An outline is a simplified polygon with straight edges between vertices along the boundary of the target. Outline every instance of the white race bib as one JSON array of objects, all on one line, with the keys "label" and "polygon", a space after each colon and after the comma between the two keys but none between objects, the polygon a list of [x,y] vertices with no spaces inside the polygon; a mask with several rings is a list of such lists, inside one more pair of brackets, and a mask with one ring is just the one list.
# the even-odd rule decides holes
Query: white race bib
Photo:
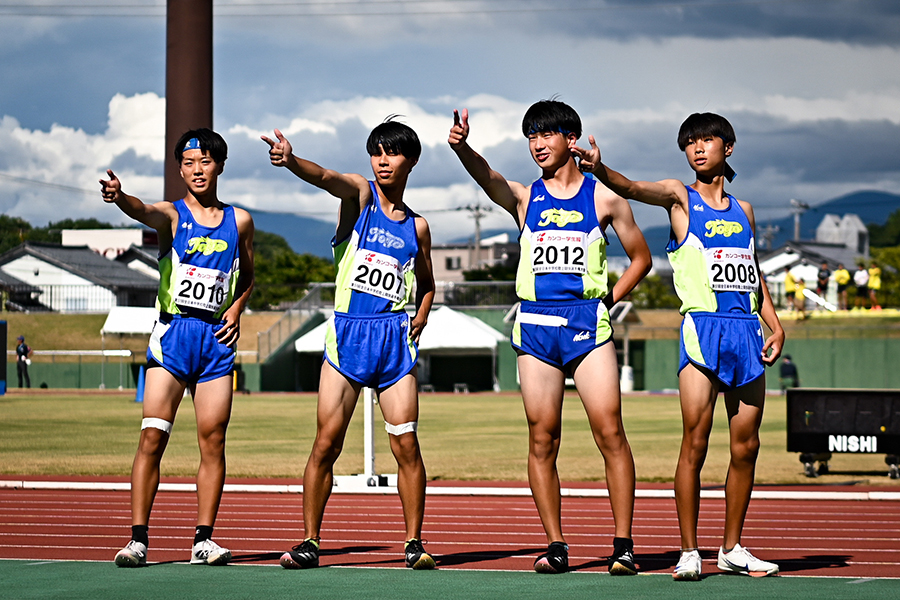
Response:
[{"label": "white race bib", "polygon": [[350,285],[351,289],[387,299],[395,303],[402,301],[406,295],[406,283],[399,260],[392,256],[365,249],[358,249],[355,255]]},{"label": "white race bib", "polygon": [[587,272],[587,257],[586,236],[584,232],[576,231],[538,231],[532,237],[531,265],[533,274],[548,273],[566,273],[583,274]]},{"label": "white race bib", "polygon": [[709,248],[704,251],[707,260],[709,283],[711,288],[717,292],[723,291],[756,292],[759,288],[759,278],[753,253],[749,249],[733,248]]},{"label": "white race bib", "polygon": [[179,264],[177,271],[175,304],[179,306],[199,309],[215,313],[224,305],[227,295],[227,287],[229,283],[229,275],[216,269],[205,268],[187,264]]}]

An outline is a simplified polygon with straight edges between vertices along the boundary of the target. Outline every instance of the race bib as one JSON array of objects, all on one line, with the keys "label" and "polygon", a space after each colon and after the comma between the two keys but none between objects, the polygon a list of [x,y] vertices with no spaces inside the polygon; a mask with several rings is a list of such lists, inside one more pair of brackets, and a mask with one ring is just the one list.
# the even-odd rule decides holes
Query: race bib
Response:
[{"label": "race bib", "polygon": [[550,273],[566,273],[583,274],[587,272],[587,259],[586,236],[584,232],[576,231],[540,231],[532,236],[531,266],[533,274]]},{"label": "race bib", "polygon": [[175,301],[176,306],[194,308],[215,313],[222,307],[226,300],[229,275],[216,269],[205,268],[187,264],[179,264],[177,271],[177,289]]},{"label": "race bib", "polygon": [[759,288],[759,278],[753,253],[747,249],[735,248],[707,248],[705,252],[707,261],[709,282],[711,288],[716,292],[723,291],[756,292]]},{"label": "race bib", "polygon": [[356,253],[354,260],[352,277],[350,285],[351,289],[387,299],[395,303],[402,301],[406,295],[406,283],[399,260],[392,256],[360,248]]}]

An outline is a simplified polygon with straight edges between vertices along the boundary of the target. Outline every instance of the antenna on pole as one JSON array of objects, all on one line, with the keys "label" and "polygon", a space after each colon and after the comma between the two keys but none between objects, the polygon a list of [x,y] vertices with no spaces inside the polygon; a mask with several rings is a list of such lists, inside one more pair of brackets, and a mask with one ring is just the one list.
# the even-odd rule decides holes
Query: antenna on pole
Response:
[{"label": "antenna on pole", "polygon": [[772,246],[774,238],[780,231],[780,227],[776,225],[766,224],[760,231],[758,235],[760,239],[760,248],[772,249]]},{"label": "antenna on pole", "polygon": [[484,206],[480,204],[472,204],[460,207],[456,210],[466,210],[470,212],[470,217],[475,220],[475,227],[474,250],[473,261],[471,267],[473,269],[478,269],[481,264],[480,254],[481,238],[481,230],[480,221],[487,216],[487,213],[492,212],[493,206]]},{"label": "antenna on pole", "polygon": [[794,233],[793,237],[794,241],[800,241],[800,216],[810,208],[809,204],[792,198],[790,201],[791,208],[791,212],[794,216]]}]

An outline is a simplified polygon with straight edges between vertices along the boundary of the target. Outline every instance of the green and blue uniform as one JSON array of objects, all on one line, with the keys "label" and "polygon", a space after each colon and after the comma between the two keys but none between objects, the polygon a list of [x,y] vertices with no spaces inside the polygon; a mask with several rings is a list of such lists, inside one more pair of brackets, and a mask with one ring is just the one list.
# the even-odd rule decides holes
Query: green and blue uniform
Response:
[{"label": "green and blue uniform", "polygon": [[235,350],[220,342],[214,335],[222,325],[222,315],[232,304],[240,273],[239,234],[233,207],[224,204],[222,221],[213,228],[197,223],[183,199],[173,203],[178,213],[176,232],[170,249],[159,257],[160,277],[157,300],[160,316],[153,329],[147,353],[149,366],[161,366],[181,380],[195,384],[231,374],[233,370]]},{"label": "green and blue uniform", "polygon": [[679,373],[689,362],[707,370],[716,376],[727,389],[739,387],[753,381],[764,373],[762,358],[763,335],[758,313],[761,284],[755,256],[755,239],[749,220],[737,200],[728,194],[728,206],[722,211],[708,205],[696,190],[686,185],[688,196],[688,230],[685,239],[679,243],[672,235],[666,249],[672,266],[676,291],[682,302],[680,311],[684,316],[681,333]]},{"label": "green and blue uniform", "polygon": [[407,207],[405,218],[394,222],[382,211],[376,186],[369,182],[373,198],[363,209],[348,238],[332,242],[337,271],[334,314],[328,323],[324,358],[343,375],[368,387],[383,389],[397,382],[415,367],[419,350],[409,336],[410,318],[404,309],[410,300],[415,279],[415,263],[419,248],[415,222],[417,215]]},{"label": "green and blue uniform", "polygon": [[521,301],[512,333],[512,346],[519,350],[560,368],[612,339],[612,330],[608,312],[602,300],[608,292],[606,249],[607,239],[596,213],[594,196],[596,179],[584,178],[581,186],[573,198],[560,199],[551,195],[540,178],[532,184],[529,201],[519,237],[520,253],[516,282],[516,292]]}]

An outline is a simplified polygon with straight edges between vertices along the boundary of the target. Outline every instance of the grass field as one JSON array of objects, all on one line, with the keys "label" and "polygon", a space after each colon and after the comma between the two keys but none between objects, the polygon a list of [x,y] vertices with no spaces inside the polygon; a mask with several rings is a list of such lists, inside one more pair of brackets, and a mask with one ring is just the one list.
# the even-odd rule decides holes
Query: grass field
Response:
[{"label": "grass field", "polygon": [[[138,436],[142,405],[134,402],[132,394],[118,392],[52,391],[12,392],[0,397],[0,473],[19,475],[129,475]],[[429,479],[470,480],[526,480],[527,431],[520,396],[515,393],[492,394],[422,394],[419,434]],[[228,476],[300,478],[315,432],[315,394],[255,394],[236,396],[228,438]],[[637,394],[623,398],[625,428],[634,453],[639,482],[671,482],[681,437],[678,396]],[[797,454],[786,452],[784,397],[769,396],[761,433],[762,445],[757,472],[757,483],[832,483],[852,481],[883,485],[898,485],[887,477],[882,455],[836,455],[831,463],[832,473],[814,480],[804,478]],[[562,481],[604,480],[603,461],[594,444],[578,397],[573,393],[566,396],[559,471]],[[196,471],[198,456],[192,404],[188,398],[183,402],[163,464],[163,476],[192,476]],[[727,428],[724,407],[720,403],[702,481],[709,484],[724,482],[728,459]],[[336,465],[336,474],[361,473],[363,464],[362,406],[352,420],[343,455]],[[396,471],[379,418],[376,425],[376,469],[383,474]]]}]

